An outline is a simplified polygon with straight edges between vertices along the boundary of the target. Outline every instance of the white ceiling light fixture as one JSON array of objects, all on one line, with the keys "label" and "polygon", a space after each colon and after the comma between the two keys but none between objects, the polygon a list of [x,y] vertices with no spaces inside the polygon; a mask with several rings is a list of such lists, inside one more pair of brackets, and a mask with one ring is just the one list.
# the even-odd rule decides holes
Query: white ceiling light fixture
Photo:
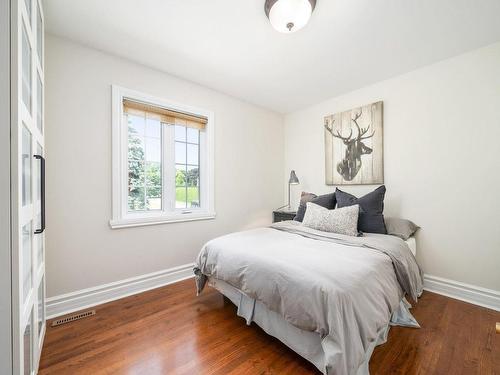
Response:
[{"label": "white ceiling light fixture", "polygon": [[301,29],[307,24],[316,5],[316,0],[265,0],[265,12],[273,27],[278,31],[284,33],[292,33]]}]

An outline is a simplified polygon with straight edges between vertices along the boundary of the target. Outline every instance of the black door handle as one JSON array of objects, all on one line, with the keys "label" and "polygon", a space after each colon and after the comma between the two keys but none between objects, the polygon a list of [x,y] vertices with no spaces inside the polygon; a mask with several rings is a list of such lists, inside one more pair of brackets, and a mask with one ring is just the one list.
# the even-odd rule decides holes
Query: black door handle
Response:
[{"label": "black door handle", "polygon": [[45,228],[45,160],[43,156],[39,155],[33,155],[34,158],[40,160],[40,170],[41,184],[40,188],[41,200],[41,227],[40,229],[36,229],[34,233],[36,234],[40,234],[44,232]]}]

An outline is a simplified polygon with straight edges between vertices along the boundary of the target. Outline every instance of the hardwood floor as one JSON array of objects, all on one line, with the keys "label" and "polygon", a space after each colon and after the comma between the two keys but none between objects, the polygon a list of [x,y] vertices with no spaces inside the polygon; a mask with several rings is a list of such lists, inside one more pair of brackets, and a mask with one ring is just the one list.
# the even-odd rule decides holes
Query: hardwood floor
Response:
[{"label": "hardwood floor", "polygon": [[[254,324],[248,327],[242,318],[237,317],[235,305],[224,302],[222,296],[211,288],[205,289],[201,296],[196,297],[192,279],[95,307],[96,316],[53,328],[48,325],[41,361],[39,374],[218,374],[319,374],[315,367],[289,349],[282,343],[266,334]],[[412,311],[423,328],[419,329],[391,327],[388,343],[376,348],[370,364],[370,374],[500,374],[500,334],[495,334],[495,322],[500,320],[500,313],[431,293],[425,292],[418,304]]]}]

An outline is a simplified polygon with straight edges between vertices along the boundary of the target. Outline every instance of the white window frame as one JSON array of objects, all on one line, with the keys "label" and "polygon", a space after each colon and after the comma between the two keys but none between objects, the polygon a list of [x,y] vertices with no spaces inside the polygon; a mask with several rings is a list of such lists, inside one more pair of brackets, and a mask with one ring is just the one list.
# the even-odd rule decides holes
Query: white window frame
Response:
[{"label": "white window frame", "polygon": [[[216,216],[214,204],[214,135],[215,129],[214,112],[181,104],[169,100],[158,98],[133,90],[114,85],[112,85],[112,218],[109,223],[112,229],[139,226],[212,219]],[[201,206],[198,208],[176,209],[170,206],[167,211],[164,205],[162,211],[128,212],[128,168],[127,164],[128,146],[128,129],[123,123],[123,98],[143,102],[175,111],[207,118],[207,124],[204,132],[200,133],[200,200]],[[175,166],[163,165],[164,180],[169,179],[175,180]],[[163,183],[162,201],[166,202],[165,196],[176,194],[172,191],[175,186]],[[171,131],[163,131],[163,145],[173,134],[173,126]],[[201,140],[201,136],[205,137],[204,143]]]}]

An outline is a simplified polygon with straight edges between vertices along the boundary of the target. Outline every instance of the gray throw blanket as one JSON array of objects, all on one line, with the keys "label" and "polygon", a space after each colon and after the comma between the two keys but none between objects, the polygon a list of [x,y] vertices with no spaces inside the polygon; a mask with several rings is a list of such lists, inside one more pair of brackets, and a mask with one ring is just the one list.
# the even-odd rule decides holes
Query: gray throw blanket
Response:
[{"label": "gray throw blanket", "polygon": [[375,340],[380,329],[388,325],[392,314],[397,308],[405,292],[416,300],[422,291],[422,279],[420,270],[406,243],[399,238],[387,235],[367,234],[361,237],[353,237],[318,231],[305,227],[297,222],[280,222],[269,227],[235,233],[220,237],[208,242],[200,252],[194,269],[198,294],[202,291],[208,276],[222,280],[262,303],[269,309],[279,314],[291,324],[301,329],[318,333],[322,338],[327,374],[354,375],[364,359],[366,348]]}]

